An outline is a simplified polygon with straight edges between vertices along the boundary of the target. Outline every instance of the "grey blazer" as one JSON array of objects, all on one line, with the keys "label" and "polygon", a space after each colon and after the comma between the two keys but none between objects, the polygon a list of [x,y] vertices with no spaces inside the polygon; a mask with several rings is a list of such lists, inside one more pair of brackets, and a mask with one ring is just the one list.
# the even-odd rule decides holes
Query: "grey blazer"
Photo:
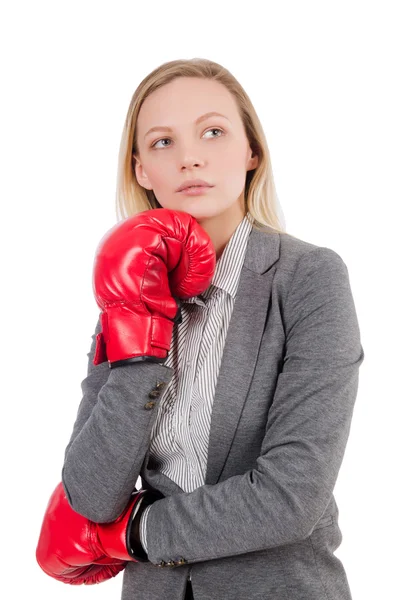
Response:
[{"label": "grey blazer", "polygon": [[95,522],[109,522],[120,516],[140,475],[143,487],[159,489],[165,497],[155,503],[149,511],[147,525],[148,563],[128,563],[122,574],[122,600],[183,600],[189,573],[195,600],[351,600],[348,581],[341,561],[333,554],[343,540],[338,523],[338,510],[333,491],[347,443],[358,386],[358,372],[364,356],[347,267],[341,257],[332,249],[317,246],[287,234],[277,234],[265,226],[262,231],[251,230],[225,346],[213,406],[205,484],[188,494],[149,463],[150,434],[165,386],[172,377],[173,369],[162,364],[142,363],[109,370],[107,363],[92,365],[99,320],[92,338],[87,376],[81,383],[83,395],[65,456],[62,478],[71,507]]}]

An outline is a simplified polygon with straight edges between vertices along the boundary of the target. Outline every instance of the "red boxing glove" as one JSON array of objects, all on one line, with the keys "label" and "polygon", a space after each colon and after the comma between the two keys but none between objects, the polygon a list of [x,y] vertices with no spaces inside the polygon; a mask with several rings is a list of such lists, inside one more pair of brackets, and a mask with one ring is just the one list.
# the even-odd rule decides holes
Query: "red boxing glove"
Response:
[{"label": "red boxing glove", "polygon": [[134,492],[129,503],[121,515],[114,522],[99,524],[92,522],[72,509],[67,498],[61,481],[50,498],[43,521],[36,551],[36,560],[43,571],[50,576],[62,582],[72,584],[96,584],[115,576],[124,569],[127,561],[140,562],[144,560],[138,556],[134,557],[134,551],[131,546],[136,544],[134,529],[139,526],[139,522],[135,523],[135,512],[141,513],[144,508],[153,501],[164,497],[160,492],[145,490]]},{"label": "red boxing glove", "polygon": [[110,367],[141,361],[162,362],[167,358],[174,324],[179,317],[178,303],[174,297],[187,298],[200,294],[210,285],[216,266],[216,253],[210,237],[192,216],[184,212],[161,208],[144,211],[117,224],[102,238],[95,255],[93,275],[93,288],[97,304],[102,310],[100,317],[102,330],[97,336],[96,353],[93,361],[96,365],[108,360]]}]

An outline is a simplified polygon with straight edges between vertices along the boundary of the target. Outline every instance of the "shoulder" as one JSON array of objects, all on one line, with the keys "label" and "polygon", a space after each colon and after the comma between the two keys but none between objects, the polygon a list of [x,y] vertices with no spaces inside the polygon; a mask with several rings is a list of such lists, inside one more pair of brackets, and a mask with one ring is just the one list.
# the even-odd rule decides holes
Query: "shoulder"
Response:
[{"label": "shoulder", "polygon": [[292,287],[303,293],[305,287],[311,287],[316,284],[333,281],[336,286],[348,283],[348,272],[347,267],[341,256],[333,249],[326,246],[317,245],[297,237],[291,234],[274,232],[271,228],[264,227],[257,231],[258,237],[265,250],[262,255],[265,261],[269,259],[269,254],[273,255],[269,265],[275,268],[274,281],[282,294],[286,295]]},{"label": "shoulder", "polygon": [[277,270],[278,278],[285,293],[285,301],[289,303],[295,313],[299,305],[303,304],[309,308],[314,306],[319,307],[330,303],[335,300],[339,304],[348,302],[351,294],[348,269],[341,256],[334,249],[310,243],[290,235],[280,234],[280,257]]},{"label": "shoulder", "polygon": [[322,265],[345,264],[342,258],[334,249],[324,246],[317,245],[306,241],[289,234],[280,234],[280,256],[278,268],[295,272],[299,268],[307,266],[309,268]]},{"label": "shoulder", "polygon": [[279,233],[266,226],[263,226],[259,229],[253,229],[266,248],[277,249],[277,255],[276,264],[277,270],[295,272],[300,262],[306,264],[323,262],[338,263],[342,263],[346,266],[342,258],[334,249],[324,246],[317,245],[297,237],[289,233]]}]

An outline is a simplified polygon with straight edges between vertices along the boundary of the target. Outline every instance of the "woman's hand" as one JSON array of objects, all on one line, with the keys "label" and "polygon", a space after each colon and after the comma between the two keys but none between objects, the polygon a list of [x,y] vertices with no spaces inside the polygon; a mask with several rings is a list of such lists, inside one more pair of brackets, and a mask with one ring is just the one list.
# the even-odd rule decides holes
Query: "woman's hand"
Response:
[{"label": "woman's hand", "polygon": [[191,215],[183,212],[166,209],[152,209],[140,213],[117,224],[102,239],[97,249],[94,263],[93,282],[94,293],[98,306],[102,309],[101,318],[102,332],[97,335],[96,353],[93,361],[96,366],[107,359],[111,368],[129,363],[145,361],[164,362],[168,354],[174,324],[179,315],[178,301],[174,297],[187,298],[200,294],[210,285],[216,267],[216,253],[210,237]]}]

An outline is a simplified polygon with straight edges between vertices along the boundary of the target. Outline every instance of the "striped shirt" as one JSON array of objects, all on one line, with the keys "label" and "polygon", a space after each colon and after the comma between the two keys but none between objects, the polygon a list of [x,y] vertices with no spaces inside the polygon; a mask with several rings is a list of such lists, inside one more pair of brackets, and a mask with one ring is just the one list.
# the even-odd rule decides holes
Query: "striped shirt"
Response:
[{"label": "striped shirt", "polygon": [[[173,328],[170,350],[164,364],[175,370],[162,397],[151,433],[149,455],[154,468],[166,475],[186,492],[190,492],[205,484],[208,446],[213,399],[227,332],[232,313],[253,219],[248,211],[229,240],[217,262],[212,282],[204,293],[181,301],[182,321]],[[140,537],[146,552],[146,520],[150,506],[143,511],[140,526]]]}]

